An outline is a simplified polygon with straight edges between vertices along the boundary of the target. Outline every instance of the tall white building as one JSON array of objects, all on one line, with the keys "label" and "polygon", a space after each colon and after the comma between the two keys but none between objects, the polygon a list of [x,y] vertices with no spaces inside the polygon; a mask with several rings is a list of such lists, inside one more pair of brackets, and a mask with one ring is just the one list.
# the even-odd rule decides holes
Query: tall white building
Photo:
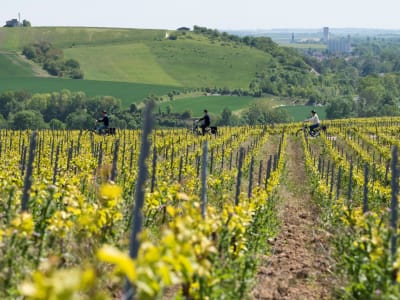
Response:
[{"label": "tall white building", "polygon": [[323,27],[323,40],[326,44],[329,40],[329,27]]}]

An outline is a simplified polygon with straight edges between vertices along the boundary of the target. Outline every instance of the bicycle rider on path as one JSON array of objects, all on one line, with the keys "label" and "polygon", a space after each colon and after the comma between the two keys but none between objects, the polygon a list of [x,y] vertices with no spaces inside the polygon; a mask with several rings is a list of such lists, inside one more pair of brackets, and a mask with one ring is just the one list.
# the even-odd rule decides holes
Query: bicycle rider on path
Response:
[{"label": "bicycle rider on path", "polygon": [[311,113],[312,113],[312,117],[303,121],[307,122],[311,122],[313,124],[309,126],[309,128],[310,132],[309,132],[311,136],[314,136],[315,132],[314,129],[318,128],[320,125],[320,121],[318,116],[315,110],[312,110]]},{"label": "bicycle rider on path", "polygon": [[208,112],[206,108],[204,111],[204,116],[197,121],[201,122],[199,121],[204,121],[200,126],[200,127],[202,130],[202,134],[204,137],[205,133],[205,129],[210,126],[211,122],[210,117],[208,114]]},{"label": "bicycle rider on path", "polygon": [[106,111],[102,111],[102,118],[97,120],[97,122],[102,123],[104,124],[97,127],[97,129],[98,133],[101,134],[103,130],[108,128],[109,126],[109,119],[107,115],[107,113]]}]

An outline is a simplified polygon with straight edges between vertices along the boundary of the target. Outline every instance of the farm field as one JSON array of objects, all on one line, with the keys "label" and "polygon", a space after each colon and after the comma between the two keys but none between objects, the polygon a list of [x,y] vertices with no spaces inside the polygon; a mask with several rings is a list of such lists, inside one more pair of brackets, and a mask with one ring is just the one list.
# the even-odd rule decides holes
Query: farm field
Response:
[{"label": "farm field", "polygon": [[311,106],[297,105],[289,105],[285,106],[281,106],[276,108],[286,110],[293,119],[293,121],[298,122],[300,122],[307,118],[311,117],[311,113],[310,113],[312,109],[316,110],[317,113],[319,117],[322,121],[326,120],[326,114],[325,107],[321,106],[315,107]]},{"label": "farm field", "polygon": [[0,78],[13,78],[35,76],[31,66],[27,62],[23,61],[18,57],[16,53],[12,52],[8,52],[0,51]]},{"label": "farm field", "polygon": [[143,131],[118,131],[116,136],[99,136],[89,132],[67,131],[0,131],[1,155],[0,205],[4,213],[0,221],[0,264],[7,267],[0,270],[1,299],[14,299],[24,294],[28,299],[55,299],[65,293],[83,299],[116,299],[130,290],[124,287],[126,279],[132,284],[139,299],[172,299],[181,297],[220,299],[261,299],[270,297],[320,299],[331,297],[343,299],[370,299],[379,291],[384,299],[400,297],[399,285],[393,283],[393,274],[397,275],[399,258],[396,239],[397,219],[390,214],[396,210],[396,175],[397,154],[391,151],[398,143],[400,118],[329,120],[327,133],[313,139],[298,133],[301,123],[270,126],[236,127],[221,127],[217,137],[198,137],[182,129],[149,131],[149,122]]},{"label": "farm field", "polygon": [[154,41],[148,41],[141,43],[126,43],[113,45],[83,46],[64,49],[66,58],[72,58],[82,62],[81,67],[87,80],[106,80],[132,82],[178,86],[184,86],[189,88],[200,87],[212,87],[247,88],[255,73],[261,71],[267,64],[270,59],[269,54],[247,47],[239,47],[232,44],[214,44],[202,39],[198,40],[181,38],[175,41],[166,40]]},{"label": "farm field", "polygon": [[33,77],[25,78],[21,77],[19,78],[0,78],[0,93],[11,90],[26,91],[33,93],[50,93],[54,91],[60,91],[64,89],[72,91],[82,91],[89,96],[102,96],[100,95],[113,96],[122,100],[122,106],[127,109],[131,103],[137,103],[141,101],[149,95],[164,95],[172,91],[179,91],[180,88],[168,86],[120,82],[85,80],[80,80],[53,78]]},{"label": "farm field", "polygon": [[251,103],[262,102],[266,101],[269,102],[274,103],[274,101],[268,98],[264,98],[262,99],[249,96],[228,96],[222,95],[214,96],[201,96],[186,98],[179,98],[175,100],[171,101],[166,101],[159,104],[161,110],[165,111],[167,106],[171,106],[172,112],[177,113],[181,113],[187,110],[191,110],[194,115],[202,115],[203,110],[206,108],[213,114],[220,115],[225,108],[229,108],[233,112],[242,110],[248,107]]},{"label": "farm field", "polygon": [[107,28],[69,27],[33,27],[11,28],[6,28],[2,27],[0,30],[0,35],[2,43],[0,45],[0,50],[8,50],[19,51],[27,44],[37,41],[47,41],[52,43],[56,46],[62,48],[67,48],[82,45],[91,45],[140,42],[146,41],[150,41],[164,38],[165,34],[165,30],[141,29]]}]

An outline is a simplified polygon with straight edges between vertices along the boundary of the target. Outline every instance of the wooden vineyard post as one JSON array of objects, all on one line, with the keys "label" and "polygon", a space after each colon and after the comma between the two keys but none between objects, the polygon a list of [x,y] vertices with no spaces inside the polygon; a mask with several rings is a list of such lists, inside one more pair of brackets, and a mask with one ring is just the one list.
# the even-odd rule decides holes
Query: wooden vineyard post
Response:
[{"label": "wooden vineyard post", "polygon": [[368,211],[368,186],[369,168],[368,163],[365,163],[364,168],[364,181],[363,198],[363,213],[369,212]]},{"label": "wooden vineyard post", "polygon": [[390,220],[391,236],[391,254],[392,262],[396,261],[397,239],[397,234],[398,212],[398,188],[399,190],[398,181],[399,176],[398,171],[398,147],[393,145],[392,152],[392,157],[391,166],[392,170],[391,187],[391,216]]},{"label": "wooden vineyard post", "polygon": [[254,161],[254,157],[252,157],[251,160],[249,174],[249,179],[248,194],[248,198],[251,198],[252,194],[253,184],[253,177]]},{"label": "wooden vineyard post", "polygon": [[152,173],[151,186],[151,193],[155,192],[154,191],[155,183],[156,179],[156,175],[157,159],[157,149],[155,145],[154,144],[153,148],[152,169]]},{"label": "wooden vineyard post", "polygon": [[112,164],[111,175],[111,181],[115,182],[117,177],[117,165],[118,159],[119,143],[119,139],[116,139],[114,145],[114,151]]},{"label": "wooden vineyard post", "polygon": [[[153,117],[151,113],[154,106],[154,102],[148,102],[145,107],[143,125],[143,130],[141,140],[141,147],[138,162],[138,175],[135,188],[135,205],[133,206],[132,219],[132,226],[129,245],[129,254],[132,259],[138,258],[137,257],[140,244],[139,237],[142,230],[143,219],[142,210],[144,203],[144,189],[148,174],[146,161],[150,151],[150,146],[149,137],[154,125]],[[124,299],[129,300],[133,300],[137,291],[127,278],[124,293]]]},{"label": "wooden vineyard post", "polygon": [[239,203],[239,199],[241,183],[242,171],[242,167],[244,155],[244,148],[241,147],[240,150],[238,166],[238,171],[236,185],[235,201],[235,205],[238,205]]},{"label": "wooden vineyard post", "polygon": [[201,214],[204,219],[205,217],[207,201],[207,170],[208,150],[208,141],[205,141],[204,143],[202,157],[201,179]]},{"label": "wooden vineyard post", "polygon": [[28,210],[29,198],[29,194],[32,183],[33,167],[33,163],[35,155],[36,143],[36,135],[37,135],[36,131],[33,131],[30,140],[29,153],[27,167],[26,174],[25,172],[24,186],[23,193],[21,201],[21,211],[23,212]]},{"label": "wooden vineyard post", "polygon": [[348,200],[348,206],[350,206],[351,199],[352,195],[352,183],[353,167],[353,163],[351,159],[350,161],[350,169],[349,173],[348,190],[347,198]]}]

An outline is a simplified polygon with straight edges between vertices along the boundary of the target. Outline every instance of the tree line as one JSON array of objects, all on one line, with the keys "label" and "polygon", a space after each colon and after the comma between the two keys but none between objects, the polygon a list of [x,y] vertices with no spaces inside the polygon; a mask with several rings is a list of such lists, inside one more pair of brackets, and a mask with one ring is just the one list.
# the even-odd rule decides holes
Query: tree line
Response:
[{"label": "tree line", "polygon": [[[96,125],[96,119],[100,118],[102,110],[106,110],[110,117],[110,126],[125,129],[137,129],[141,127],[142,121],[141,105],[132,103],[129,108],[122,108],[120,99],[110,96],[89,97],[83,92],[72,92],[68,90],[63,90],[59,92],[31,94],[27,92],[19,92],[11,91],[0,94],[0,128],[6,128],[18,130],[29,129],[93,129]],[[239,115],[234,114],[227,106],[220,115],[212,114],[213,125],[233,125],[277,123],[290,121],[289,115],[283,110],[276,110],[266,104],[253,104]],[[175,113],[168,107],[163,112],[160,108],[154,112],[159,127],[187,127],[192,116],[192,112],[188,110],[182,113]],[[157,97],[149,97],[144,101],[156,101]]]}]

